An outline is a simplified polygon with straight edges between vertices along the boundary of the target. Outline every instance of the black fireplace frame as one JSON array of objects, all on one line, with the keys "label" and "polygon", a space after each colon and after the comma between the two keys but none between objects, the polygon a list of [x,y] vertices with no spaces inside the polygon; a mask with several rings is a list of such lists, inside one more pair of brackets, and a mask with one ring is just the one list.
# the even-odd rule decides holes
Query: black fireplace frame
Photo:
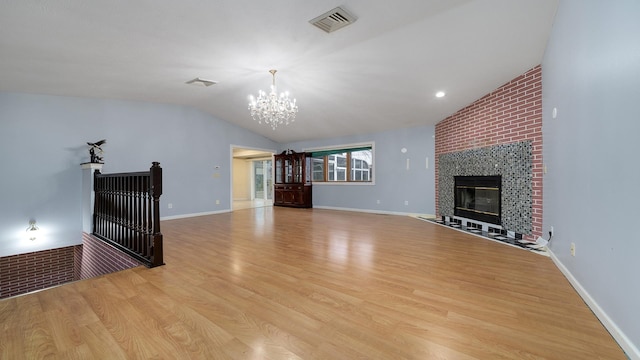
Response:
[{"label": "black fireplace frame", "polygon": [[[454,176],[454,216],[458,216],[487,223],[501,225],[501,216],[502,202],[501,198],[502,182],[502,175],[492,175],[490,176]],[[497,187],[498,191],[498,215],[471,211],[458,207],[458,186],[479,187]]]}]

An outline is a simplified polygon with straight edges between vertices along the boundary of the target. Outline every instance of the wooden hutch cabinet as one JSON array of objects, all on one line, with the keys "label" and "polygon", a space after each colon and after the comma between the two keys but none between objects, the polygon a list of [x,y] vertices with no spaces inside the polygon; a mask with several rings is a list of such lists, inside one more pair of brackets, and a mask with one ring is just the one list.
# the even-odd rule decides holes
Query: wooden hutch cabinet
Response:
[{"label": "wooden hutch cabinet", "polygon": [[274,167],[275,171],[274,188],[274,205],[305,208],[312,208],[311,160],[310,153],[297,153],[292,150],[286,150],[279,154],[274,156]]}]

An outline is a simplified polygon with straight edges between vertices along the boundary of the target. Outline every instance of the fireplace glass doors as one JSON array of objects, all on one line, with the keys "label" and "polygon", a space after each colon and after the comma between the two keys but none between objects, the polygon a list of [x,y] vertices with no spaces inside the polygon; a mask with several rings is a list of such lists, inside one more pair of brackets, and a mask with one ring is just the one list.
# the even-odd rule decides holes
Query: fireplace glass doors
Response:
[{"label": "fireplace glass doors", "polygon": [[501,175],[495,176],[455,176],[454,215],[466,218],[499,225],[501,224],[500,213],[501,215]]}]

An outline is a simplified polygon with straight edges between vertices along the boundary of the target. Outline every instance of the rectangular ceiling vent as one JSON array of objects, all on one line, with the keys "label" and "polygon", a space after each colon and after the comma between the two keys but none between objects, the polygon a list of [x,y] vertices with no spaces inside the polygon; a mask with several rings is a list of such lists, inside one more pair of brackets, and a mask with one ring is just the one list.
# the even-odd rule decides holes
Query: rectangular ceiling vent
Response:
[{"label": "rectangular ceiling vent", "polygon": [[336,8],[325,13],[309,21],[312,24],[326,32],[330,33],[351,24],[357,20],[356,17],[340,7],[336,7]]},{"label": "rectangular ceiling vent", "polygon": [[216,81],[205,79],[199,77],[194,79],[193,79],[186,82],[186,84],[193,85],[199,85],[207,87],[217,84],[217,81]]}]

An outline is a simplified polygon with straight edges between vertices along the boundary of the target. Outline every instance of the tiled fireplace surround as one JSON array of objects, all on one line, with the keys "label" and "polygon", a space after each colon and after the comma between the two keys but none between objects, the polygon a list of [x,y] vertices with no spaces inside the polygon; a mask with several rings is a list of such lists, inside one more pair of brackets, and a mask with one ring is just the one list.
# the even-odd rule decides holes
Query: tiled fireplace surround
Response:
[{"label": "tiled fireplace surround", "polygon": [[542,99],[541,66],[536,66],[468,106],[460,110],[437,124],[435,129],[436,195],[436,212],[438,216],[453,216],[453,193],[454,175],[502,175],[502,226],[506,230],[522,234],[524,239],[533,240],[542,235],[542,177],[543,173],[542,150]]}]

